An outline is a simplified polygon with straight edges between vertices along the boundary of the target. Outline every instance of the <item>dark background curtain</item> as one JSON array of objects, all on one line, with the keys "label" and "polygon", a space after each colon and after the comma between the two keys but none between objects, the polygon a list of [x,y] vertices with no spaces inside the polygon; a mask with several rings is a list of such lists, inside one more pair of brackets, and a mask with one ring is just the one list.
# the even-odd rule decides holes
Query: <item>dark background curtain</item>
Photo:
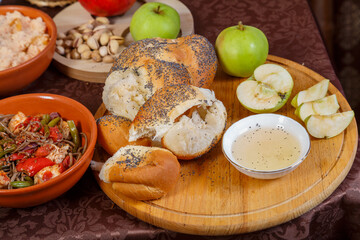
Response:
[{"label": "dark background curtain", "polygon": [[333,63],[337,75],[342,84],[344,91],[349,103],[353,109],[359,125],[360,121],[360,48],[360,0],[308,0],[316,19],[320,29],[330,57]]}]

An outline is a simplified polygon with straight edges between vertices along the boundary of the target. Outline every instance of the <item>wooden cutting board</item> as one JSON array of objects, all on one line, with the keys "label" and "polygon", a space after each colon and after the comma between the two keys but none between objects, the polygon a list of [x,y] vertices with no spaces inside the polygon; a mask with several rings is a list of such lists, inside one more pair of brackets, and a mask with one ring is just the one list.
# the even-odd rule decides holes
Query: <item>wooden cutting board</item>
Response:
[{"label": "wooden cutting board", "polygon": [[[220,143],[208,153],[199,159],[190,161],[181,161],[181,176],[175,188],[167,195],[159,200],[151,201],[136,201],[115,193],[110,185],[99,180],[97,172],[93,172],[100,186],[107,196],[119,206],[132,215],[148,223],[177,232],[204,235],[228,235],[256,231],[280,224],[295,218],[308,211],[320,203],[332,193],[345,178],[351,167],[357,150],[358,134],[355,118],[346,130],[336,137],[329,139],[319,139],[311,138],[311,149],[307,158],[296,170],[281,178],[273,180],[262,180],[251,178],[238,172],[227,160],[223,154]],[[242,107],[236,97],[236,89],[239,83],[245,79],[231,77],[219,70],[213,85],[216,97],[224,103],[228,113],[227,128],[233,123],[249,115],[253,114]],[[286,68],[294,78],[294,87],[290,100],[300,91],[305,89],[324,79],[322,76],[299,64],[279,57],[269,56],[268,62],[278,64]],[[336,94],[340,107],[340,111],[351,110],[348,102],[334,86],[330,84],[328,94]],[[289,102],[276,113],[288,116],[301,122],[294,114],[294,109]],[[104,162],[109,156],[98,145],[94,157],[95,161]],[[99,118],[105,114],[106,110],[103,104],[96,113],[95,118]]]},{"label": "wooden cutting board", "polygon": [[[53,57],[54,61],[53,62],[57,69],[69,77],[79,80],[90,82],[104,83],[112,64],[113,63],[104,63],[102,62],[98,63],[91,60],[75,60],[66,58],[55,52]],[[81,5],[78,1],[59,12],[53,19],[57,27],[58,33],[64,33],[87,22],[93,18]],[[184,4],[177,0],[146,0],[143,2],[162,2],[169,5],[175,9],[176,9],[180,16],[181,31],[180,35],[183,36],[189,35],[194,33],[194,24],[192,15],[189,9]],[[125,37],[125,44],[120,47],[124,48],[134,41],[129,32],[129,27],[132,15],[141,5],[140,1],[135,3],[124,15],[119,16],[109,17],[111,24],[116,25],[115,34]]]}]

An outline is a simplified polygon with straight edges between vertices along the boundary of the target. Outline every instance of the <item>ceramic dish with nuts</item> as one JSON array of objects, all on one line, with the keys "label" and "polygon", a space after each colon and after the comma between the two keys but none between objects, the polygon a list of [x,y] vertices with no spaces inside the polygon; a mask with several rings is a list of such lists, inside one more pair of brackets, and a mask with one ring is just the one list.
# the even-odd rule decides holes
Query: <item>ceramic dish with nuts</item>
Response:
[{"label": "ceramic dish with nuts", "polygon": [[58,33],[58,37],[56,43],[56,52],[61,55],[69,59],[80,60],[90,60],[97,62],[112,63],[116,57],[121,52],[122,46],[124,43],[124,38],[120,36],[115,35],[111,26],[108,18],[104,17],[97,17],[75,28],[73,28],[65,32]]}]

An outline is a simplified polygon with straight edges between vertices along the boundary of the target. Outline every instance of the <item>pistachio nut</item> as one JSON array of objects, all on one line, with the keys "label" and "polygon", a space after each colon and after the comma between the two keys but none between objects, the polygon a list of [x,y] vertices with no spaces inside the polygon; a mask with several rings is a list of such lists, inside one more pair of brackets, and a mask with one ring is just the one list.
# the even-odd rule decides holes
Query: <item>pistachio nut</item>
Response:
[{"label": "pistachio nut", "polygon": [[116,40],[119,44],[120,45],[124,44],[125,41],[123,37],[115,35],[113,36],[112,37],[111,35],[110,40]]},{"label": "pistachio nut", "polygon": [[100,35],[100,39],[99,40],[101,45],[104,46],[108,44],[110,37],[111,36],[107,33],[103,33]]},{"label": "pistachio nut", "polygon": [[92,36],[88,38],[86,42],[89,47],[94,50],[95,50],[99,48],[99,44],[97,40]]},{"label": "pistachio nut", "polygon": [[77,49],[77,50],[80,54],[86,51],[90,51],[90,47],[86,44],[82,44],[78,46]]},{"label": "pistachio nut", "polygon": [[88,51],[85,51],[81,53],[81,59],[86,60],[90,59],[91,57],[92,52],[90,50],[86,50]]},{"label": "pistachio nut", "polygon": [[63,46],[58,46],[60,45],[56,46],[56,52],[60,54],[60,55],[64,55],[65,54],[65,50]]},{"label": "pistachio nut", "polygon": [[115,39],[111,40],[110,39],[108,46],[108,51],[110,55],[115,55],[120,51],[119,44],[117,41],[118,40],[113,40]]},{"label": "pistachio nut", "polygon": [[58,46],[62,46],[64,44],[64,40],[62,39],[60,39],[56,41],[56,45]]},{"label": "pistachio nut", "polygon": [[74,48],[78,48],[82,43],[83,45],[83,41],[82,37],[79,37],[75,39],[74,40],[72,44],[73,49]]},{"label": "pistachio nut", "polygon": [[96,50],[91,53],[91,58],[96,62],[101,62],[102,60],[101,56],[98,50]]},{"label": "pistachio nut", "polygon": [[57,39],[62,39],[66,38],[66,34],[62,32],[60,33],[58,33],[57,37],[59,38]]},{"label": "pistachio nut", "polygon": [[77,49],[73,49],[70,53],[71,58],[74,59],[80,59],[81,56],[80,55],[76,50]]},{"label": "pistachio nut", "polygon": [[106,46],[101,46],[99,49],[99,54],[103,57],[107,55],[108,55],[108,51]]},{"label": "pistachio nut", "polygon": [[104,17],[96,17],[95,21],[102,24],[109,24],[110,22],[108,18]]},{"label": "pistachio nut", "polygon": [[113,56],[107,55],[103,57],[103,62],[106,63],[110,63],[114,62],[114,58],[112,57]]},{"label": "pistachio nut", "polygon": [[67,47],[71,47],[73,42],[72,40],[65,40],[64,42],[64,46]]}]

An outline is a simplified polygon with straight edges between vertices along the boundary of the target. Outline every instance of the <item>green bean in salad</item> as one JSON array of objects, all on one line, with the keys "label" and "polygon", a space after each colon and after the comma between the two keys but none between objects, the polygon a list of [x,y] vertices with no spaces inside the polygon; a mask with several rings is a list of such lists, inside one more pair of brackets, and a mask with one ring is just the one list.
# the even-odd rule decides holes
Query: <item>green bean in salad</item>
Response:
[{"label": "green bean in salad", "polygon": [[49,128],[50,127],[54,127],[56,125],[58,125],[56,124],[60,121],[60,117],[57,117],[53,119],[48,123]]},{"label": "green bean in salad", "polygon": [[12,187],[17,188],[21,188],[28,187],[34,185],[34,183],[30,181],[14,181],[12,182],[11,183]]},{"label": "green bean in salad", "polygon": [[48,124],[50,122],[51,118],[49,114],[43,114],[41,121],[41,123],[43,126]]},{"label": "green bean in salad", "polygon": [[6,154],[11,153],[17,149],[17,145],[15,144],[11,144],[11,145],[4,149],[2,150],[4,151],[0,151],[0,158],[1,158],[6,155]]},{"label": "green bean in salad", "polygon": [[80,138],[79,133],[75,124],[73,120],[68,120],[67,123],[70,129],[70,133],[72,137],[72,140],[75,146],[74,149],[74,151],[78,151],[77,150],[80,145]]}]

